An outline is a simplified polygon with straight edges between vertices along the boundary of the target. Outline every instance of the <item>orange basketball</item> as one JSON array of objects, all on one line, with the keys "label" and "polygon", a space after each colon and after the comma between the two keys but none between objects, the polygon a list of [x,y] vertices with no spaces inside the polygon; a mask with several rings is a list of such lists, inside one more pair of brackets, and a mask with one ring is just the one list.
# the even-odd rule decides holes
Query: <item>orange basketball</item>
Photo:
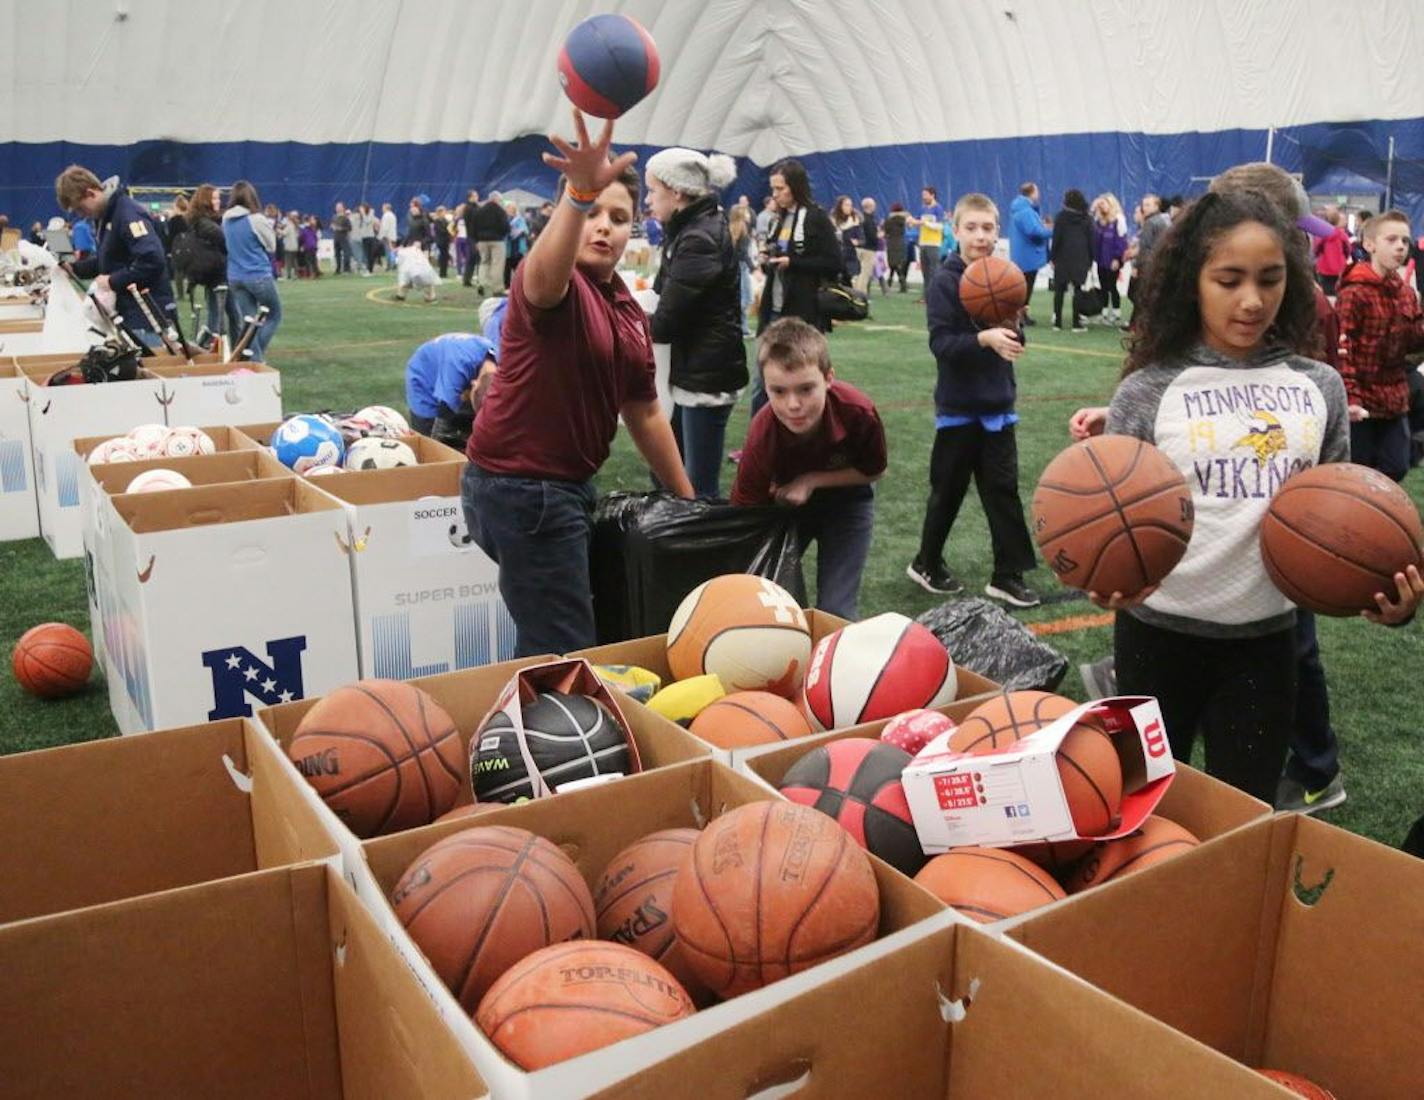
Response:
[{"label": "orange basketball", "polygon": [[685,960],[704,986],[726,998],[758,988],[870,942],[877,934],[880,909],[878,887],[869,857],[832,818],[803,805],[769,801],[736,808],[711,822],[696,841],[678,875],[673,894],[673,924]]},{"label": "orange basketball", "polygon": [[965,269],[959,282],[959,296],[965,310],[977,321],[986,325],[998,325],[1014,320],[1028,298],[1027,283],[1021,270],[1009,260],[991,255],[972,261]]},{"label": "orange basketball", "polygon": [[1009,850],[1021,855],[1058,877],[1066,873],[1099,842],[1089,840],[1065,840],[1061,841],[1044,841],[1030,844],[1016,845]]},{"label": "orange basketball", "polygon": [[471,1013],[496,979],[519,960],[545,946],[567,940],[592,938],[594,931],[594,910],[588,888],[572,861],[554,844],[525,830],[503,826],[477,826],[447,836],[422,852],[405,871],[390,897],[396,914],[437,974]]},{"label": "orange basketball", "polygon": [[1335,1093],[1302,1076],[1286,1071],[1274,1069],[1258,1069],[1257,1072],[1307,1100],[1335,1100]]},{"label": "orange basketball", "polygon": [[560,944],[540,949],[509,970],[490,988],[475,1012],[475,1022],[507,1057],[525,1070],[533,1071],[646,1032],[691,1015],[695,1010],[686,992],[663,966],[627,946],[599,941]]},{"label": "orange basketball", "polygon": [[1411,498],[1388,477],[1372,469],[1351,463],[1335,463],[1303,470],[1291,476],[1273,496],[1259,532],[1262,561],[1275,586],[1291,601],[1316,613],[1334,616],[1353,616],[1364,610],[1379,610],[1373,595],[1381,591],[1396,599],[1394,575],[1412,564],[1420,567],[1421,520]]},{"label": "orange basketball", "polygon": [[962,847],[934,857],[915,877],[915,881],[960,913],[982,923],[988,923],[1026,912],[1066,896],[1062,888],[1045,870],[1017,853],[1002,848]]},{"label": "orange basketball", "polygon": [[951,750],[959,752],[982,753],[1006,747],[1067,713],[1078,705],[1065,697],[1040,691],[1024,690],[1000,694],[971,711],[952,734],[949,745]]},{"label": "orange basketball", "polygon": [[51,622],[33,626],[18,639],[12,654],[12,666],[15,679],[27,693],[43,699],[55,699],[74,694],[83,689],[92,671],[93,653],[87,638],[75,628],[63,623]]},{"label": "orange basketball", "polygon": [[790,594],[769,579],[747,574],[726,574],[702,583],[684,598],[674,614],[667,633],[667,657],[670,670],[677,681],[714,673],[727,692],[766,691],[793,699],[801,685],[811,653],[811,637],[805,613]]},{"label": "orange basketball", "polygon": [[1191,490],[1179,469],[1155,446],[1130,436],[1108,435],[1085,440],[1062,451],[1043,470],[1031,504],[1033,534],[1044,558],[1063,584],[1109,596],[1115,591],[1130,596],[1166,577],[1185,554],[1195,521]]},{"label": "orange basketball", "polygon": [[651,833],[619,852],[609,863],[597,881],[593,892],[598,938],[632,947],[665,966],[686,989],[695,992],[693,974],[681,957],[675,940],[671,918],[672,896],[679,869],[701,832],[692,828],[676,828]]},{"label": "orange basketball", "polygon": [[813,731],[807,718],[795,704],[780,696],[761,691],[742,691],[725,696],[702,710],[692,722],[690,729],[694,735],[720,748],[733,749],[807,736]]},{"label": "orange basketball", "polygon": [[336,690],[323,698],[304,716],[286,752],[329,806],[358,837],[364,838],[426,825],[453,807],[464,778],[464,756],[459,733],[452,719],[426,692],[408,683],[369,678]]},{"label": "orange basketball", "polygon": [[1123,838],[1097,842],[1066,878],[1065,885],[1069,893],[1076,893],[1138,871],[1182,854],[1199,844],[1199,840],[1176,822],[1151,814],[1139,829]]}]

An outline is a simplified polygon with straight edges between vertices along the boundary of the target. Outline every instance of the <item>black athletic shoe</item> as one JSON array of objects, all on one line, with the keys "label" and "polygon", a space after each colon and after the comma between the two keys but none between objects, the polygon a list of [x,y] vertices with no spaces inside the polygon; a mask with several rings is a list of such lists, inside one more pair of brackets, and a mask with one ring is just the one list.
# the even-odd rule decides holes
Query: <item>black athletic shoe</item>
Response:
[{"label": "black athletic shoe", "polygon": [[913,581],[929,592],[942,595],[955,595],[964,591],[964,586],[942,562],[936,563],[928,567],[922,565],[918,558],[906,567],[906,574]]},{"label": "black athletic shoe", "polygon": [[1039,605],[1041,600],[1037,593],[1024,583],[1020,575],[992,579],[985,589],[986,595],[1019,608],[1031,608]]}]

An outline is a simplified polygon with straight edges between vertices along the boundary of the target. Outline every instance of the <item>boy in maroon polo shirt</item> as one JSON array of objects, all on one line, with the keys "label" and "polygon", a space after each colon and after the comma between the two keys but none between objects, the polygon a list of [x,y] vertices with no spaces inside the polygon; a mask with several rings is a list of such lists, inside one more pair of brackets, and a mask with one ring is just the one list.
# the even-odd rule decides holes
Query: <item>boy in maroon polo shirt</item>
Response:
[{"label": "boy in maroon polo shirt", "polygon": [[565,174],[558,207],[513,278],[501,333],[499,366],[475,420],[467,450],[470,463],[463,474],[462,499],[472,539],[500,566],[499,591],[517,627],[516,654],[567,653],[596,644],[588,555],[595,493],[590,480],[606,459],[620,418],[659,482],[686,499],[693,496],[667,417],[661,411],[655,390],[651,335],[645,314],[616,273],[638,205],[639,183],[632,152],[610,160],[611,122],[595,144],[589,137],[581,114],[574,112],[578,145],[550,137],[562,156],[544,155],[545,162]]},{"label": "boy in maroon polo shirt", "polygon": [[887,467],[886,439],[878,413],[870,399],[851,385],[834,379],[827,341],[818,329],[795,317],[785,317],[768,326],[758,341],[758,363],[770,404],[755,415],[748,432],[731,497],[733,505],[746,506],[778,503],[801,508],[797,520],[802,550],[814,539],[818,543],[817,607],[850,620],[857,620],[859,587],[870,544],[874,513],[873,485]]}]

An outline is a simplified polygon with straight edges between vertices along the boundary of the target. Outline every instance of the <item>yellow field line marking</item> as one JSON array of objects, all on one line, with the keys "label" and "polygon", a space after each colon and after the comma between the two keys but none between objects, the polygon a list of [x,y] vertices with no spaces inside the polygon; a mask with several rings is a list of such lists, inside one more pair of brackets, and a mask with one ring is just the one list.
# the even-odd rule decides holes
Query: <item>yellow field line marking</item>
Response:
[{"label": "yellow field line marking", "polygon": [[[394,295],[394,287],[374,287],[364,295],[365,299],[375,304],[396,307],[403,307],[413,303],[396,301],[392,298],[381,297],[381,292],[388,290]],[[413,304],[421,306],[425,310],[460,312],[466,314],[477,313],[478,305],[471,307],[459,307],[435,305],[426,303],[422,300]]]}]

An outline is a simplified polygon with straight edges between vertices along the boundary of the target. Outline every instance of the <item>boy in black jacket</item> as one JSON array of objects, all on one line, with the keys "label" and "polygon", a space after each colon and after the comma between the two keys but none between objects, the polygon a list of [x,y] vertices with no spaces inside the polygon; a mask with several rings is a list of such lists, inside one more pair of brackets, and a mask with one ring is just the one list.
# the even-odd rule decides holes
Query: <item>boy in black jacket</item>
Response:
[{"label": "boy in black jacket", "polygon": [[962,196],[953,210],[953,229],[959,250],[943,260],[926,294],[930,344],[937,362],[936,431],[930,466],[930,490],[919,553],[906,570],[909,577],[929,592],[954,595],[964,589],[943,561],[943,548],[973,477],[991,530],[994,569],[985,594],[1016,607],[1033,607],[1041,600],[1024,582],[1022,574],[1037,564],[1019,496],[1014,404],[1016,392],[1013,362],[1024,350],[1024,338],[1020,330],[1004,326],[985,328],[971,318],[961,303],[958,285],[968,263],[992,253],[998,237],[998,209],[988,197],[975,193]]}]

